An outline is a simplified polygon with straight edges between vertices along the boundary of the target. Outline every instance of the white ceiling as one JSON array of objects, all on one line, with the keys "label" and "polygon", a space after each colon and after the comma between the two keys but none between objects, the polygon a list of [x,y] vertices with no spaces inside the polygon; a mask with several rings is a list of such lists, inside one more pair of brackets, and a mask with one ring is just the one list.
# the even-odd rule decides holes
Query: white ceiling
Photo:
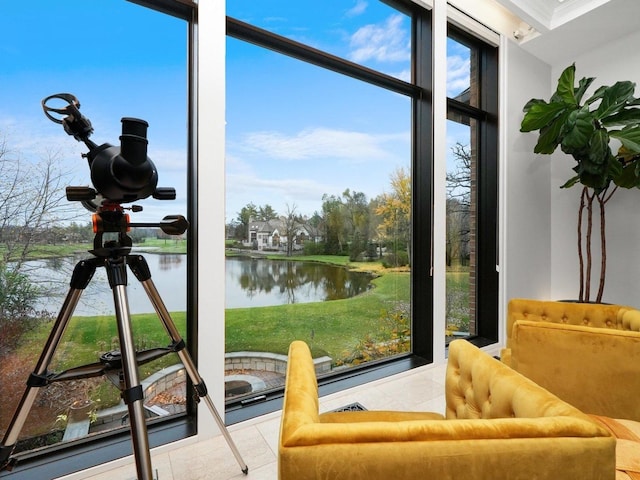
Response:
[{"label": "white ceiling", "polygon": [[620,38],[638,31],[638,21],[640,17],[640,1],[635,0],[496,0],[534,28],[533,32],[523,32],[523,37],[520,41],[523,48],[551,65],[561,65],[572,62],[578,54],[591,50],[616,38]]}]

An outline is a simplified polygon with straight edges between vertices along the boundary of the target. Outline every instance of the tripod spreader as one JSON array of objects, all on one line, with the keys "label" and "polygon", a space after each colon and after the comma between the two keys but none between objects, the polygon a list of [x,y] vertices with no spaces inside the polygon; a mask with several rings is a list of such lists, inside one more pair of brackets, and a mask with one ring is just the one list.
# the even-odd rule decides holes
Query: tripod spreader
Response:
[{"label": "tripod spreader", "polygon": [[[94,363],[76,367],[56,373],[49,373],[42,375],[31,374],[27,382],[27,386],[38,387],[42,387],[55,382],[84,379],[105,375],[122,370],[122,360],[120,352],[116,350],[104,353],[100,357],[100,361]],[[148,363],[171,353],[176,353],[186,347],[184,341],[180,341],[172,344],[166,347],[159,347],[136,352],[136,360],[138,365],[142,365]]]}]

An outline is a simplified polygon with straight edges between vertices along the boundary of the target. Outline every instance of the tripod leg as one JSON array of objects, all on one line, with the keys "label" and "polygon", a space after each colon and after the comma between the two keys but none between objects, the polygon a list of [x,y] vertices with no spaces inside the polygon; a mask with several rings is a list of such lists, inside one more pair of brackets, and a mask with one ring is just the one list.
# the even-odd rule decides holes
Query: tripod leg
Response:
[{"label": "tripod leg", "polygon": [[176,347],[176,351],[194,385],[195,390],[199,398],[204,398],[206,404],[244,474],[248,474],[248,467],[243,460],[224,423],[208,394],[206,385],[200,376],[190,355],[185,347],[185,343],[175,325],[151,278],[150,270],[146,261],[143,256],[130,256],[128,262],[133,272],[142,285],[164,326]]},{"label": "tripod leg", "polygon": [[36,398],[40,388],[48,384],[47,369],[50,363],[83,291],[86,287],[95,272],[96,266],[92,260],[78,262],[74,270],[70,284],[71,286],[34,370],[29,377],[26,388],[14,414],[0,446],[0,470],[6,469],[10,470],[13,465],[9,458],[14,449],[20,433]]},{"label": "tripod leg", "polygon": [[123,398],[128,408],[133,451],[136,462],[138,480],[153,480],[153,476],[147,431],[143,405],[144,395],[139,379],[137,361],[131,325],[126,289],[126,264],[123,257],[114,259],[106,259],[105,264],[113,293],[120,345],[124,383]]}]

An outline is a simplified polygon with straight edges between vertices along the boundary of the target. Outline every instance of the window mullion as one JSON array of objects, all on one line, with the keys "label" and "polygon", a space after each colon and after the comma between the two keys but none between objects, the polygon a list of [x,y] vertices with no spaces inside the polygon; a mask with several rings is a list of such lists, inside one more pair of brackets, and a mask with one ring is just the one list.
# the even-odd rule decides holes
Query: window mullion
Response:
[{"label": "window mullion", "polygon": [[[412,251],[412,324],[413,353],[433,362],[433,241],[432,237],[433,225],[432,197],[433,193],[433,159],[432,155],[433,135],[433,99],[430,93],[414,99],[413,106],[413,135],[412,204],[413,228]],[[425,11],[422,15],[414,15],[414,26],[413,30],[415,47],[413,57],[414,83],[424,92],[431,92],[433,74],[432,61],[432,31],[429,13]]]}]

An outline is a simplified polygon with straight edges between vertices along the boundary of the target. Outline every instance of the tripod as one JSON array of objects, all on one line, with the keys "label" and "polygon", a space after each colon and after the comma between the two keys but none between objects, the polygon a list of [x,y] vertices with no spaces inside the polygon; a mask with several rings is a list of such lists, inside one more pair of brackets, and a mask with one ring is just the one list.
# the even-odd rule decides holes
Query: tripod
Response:
[{"label": "tripod", "polygon": [[[99,213],[94,214],[94,231],[98,230],[94,239],[93,258],[81,261],[75,266],[70,283],[70,288],[33,372],[29,376],[26,388],[0,446],[0,470],[12,468],[16,461],[11,456],[22,428],[37,396],[39,389],[53,382],[104,375],[113,370],[119,371],[121,395],[127,407],[130,421],[130,430],[138,480],[153,480],[153,476],[144,411],[144,394],[138,375],[138,365],[172,352],[177,353],[194,387],[198,400],[203,398],[244,474],[248,474],[248,469],[207,392],[206,386],[199,374],[173,321],[152,280],[148,265],[143,255],[131,255],[131,239],[125,234],[130,226],[151,226],[147,224],[128,224],[128,217],[120,211]],[[48,373],[48,367],[83,291],[87,287],[98,266],[105,267],[113,297],[120,347],[120,354],[103,356],[101,362],[75,368],[56,374]],[[127,294],[127,265],[141,283],[156,312],[172,342],[168,347],[140,352],[135,351]],[[174,234],[183,233],[189,223],[181,216],[169,216],[159,226],[167,233]],[[118,240],[103,242],[103,231],[118,233]]]}]

